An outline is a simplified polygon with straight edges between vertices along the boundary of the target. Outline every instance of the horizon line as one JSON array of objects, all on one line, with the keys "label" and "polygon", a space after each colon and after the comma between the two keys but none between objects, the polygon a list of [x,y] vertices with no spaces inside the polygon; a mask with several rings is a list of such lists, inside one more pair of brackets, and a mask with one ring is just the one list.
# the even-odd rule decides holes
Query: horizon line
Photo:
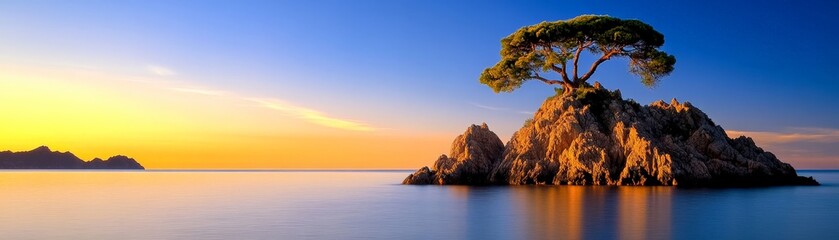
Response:
[{"label": "horizon line", "polygon": [[[216,168],[202,169],[198,168],[194,169],[183,168],[173,169],[161,168],[159,169],[0,169],[0,172],[22,172],[31,171],[36,172],[60,171],[97,172],[390,172],[417,171],[414,169],[387,169],[365,168],[281,168],[250,169],[222,168],[214,169]],[[794,171],[839,171],[839,168],[808,168],[806,169],[797,169]]]},{"label": "horizon line", "polygon": [[20,172],[33,171],[42,172],[55,171],[59,172],[64,171],[68,172],[72,171],[87,172],[352,172],[356,171],[361,172],[391,172],[416,171],[413,169],[371,169],[335,168],[326,168],[320,169],[312,168],[298,169],[294,168],[278,169],[168,169],[162,168],[164,169],[0,169],[0,172],[11,172],[15,171]]}]

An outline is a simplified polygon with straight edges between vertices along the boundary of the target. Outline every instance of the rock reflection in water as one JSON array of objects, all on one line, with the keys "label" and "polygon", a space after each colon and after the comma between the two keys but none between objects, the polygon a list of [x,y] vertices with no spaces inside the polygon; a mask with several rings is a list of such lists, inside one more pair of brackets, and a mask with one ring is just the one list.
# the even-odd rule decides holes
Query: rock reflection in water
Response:
[{"label": "rock reflection in water", "polygon": [[[454,196],[465,198],[464,215],[465,228],[462,237],[472,239],[487,238],[552,239],[600,239],[605,238],[616,239],[662,239],[671,237],[671,194],[675,189],[668,187],[619,187],[597,186],[520,186],[503,188],[497,187],[475,187],[455,186],[450,188]],[[509,206],[509,208],[498,208],[498,206]],[[499,201],[509,201],[504,204]]]}]

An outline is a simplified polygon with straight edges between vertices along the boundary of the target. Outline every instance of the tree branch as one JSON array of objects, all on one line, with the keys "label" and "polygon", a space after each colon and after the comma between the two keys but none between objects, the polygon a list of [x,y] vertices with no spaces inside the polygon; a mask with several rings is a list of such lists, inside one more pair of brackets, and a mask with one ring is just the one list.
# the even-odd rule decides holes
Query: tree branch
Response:
[{"label": "tree branch", "polygon": [[570,84],[570,81],[567,76],[566,72],[564,68],[561,68],[555,65],[553,65],[551,66],[552,70],[553,70],[557,72],[561,75],[563,83],[564,82],[569,82]]},{"label": "tree branch", "polygon": [[555,71],[556,72],[562,74],[560,73],[564,72],[564,69],[555,65],[551,65],[551,69]]},{"label": "tree branch", "polygon": [[588,72],[582,76],[579,80],[580,82],[584,82],[589,79],[596,70],[599,65],[603,62],[610,59],[613,55],[621,52],[619,47],[618,49],[614,49],[608,52],[604,53],[604,55],[592,64]]},{"label": "tree branch", "polygon": [[547,79],[543,77],[541,77],[538,73],[534,73],[535,75],[536,76],[531,76],[531,78],[539,80],[545,83],[553,85],[554,84],[561,84],[564,82],[557,80],[553,80]]},{"label": "tree branch", "polygon": [[583,44],[581,40],[579,43],[578,49],[577,47],[574,57],[573,66],[573,80],[576,81],[578,80],[578,65],[579,57],[581,53],[583,48]]},{"label": "tree branch", "polygon": [[[567,74],[567,59],[562,59],[565,61],[562,61],[561,66],[561,68],[564,70],[561,72],[560,73],[563,79],[563,81],[570,82],[570,81]],[[562,56],[564,57],[567,53],[568,55],[568,50],[564,47],[560,47]]]},{"label": "tree branch", "polygon": [[574,73],[573,71],[574,82],[575,82],[579,81],[578,72],[578,63],[581,52],[589,47],[593,45],[594,41],[580,41],[579,44],[578,48],[576,50],[574,57],[574,63],[573,61],[574,67]]}]

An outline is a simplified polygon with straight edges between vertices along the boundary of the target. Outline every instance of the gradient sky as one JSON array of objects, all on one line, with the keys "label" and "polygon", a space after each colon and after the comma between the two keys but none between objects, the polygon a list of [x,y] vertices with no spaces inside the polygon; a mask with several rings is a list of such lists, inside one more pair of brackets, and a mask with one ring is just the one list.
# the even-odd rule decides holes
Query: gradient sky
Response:
[{"label": "gradient sky", "polygon": [[839,168],[839,80],[836,76],[839,36],[839,3],[830,1],[740,1],[533,1],[37,1],[29,0],[0,2],[0,149],[27,150],[45,144],[56,150],[71,151],[85,159],[125,153],[150,168],[415,168],[432,163],[468,125],[485,122],[506,141],[553,91],[552,87],[532,81],[513,93],[496,94],[477,80],[481,71],[499,60],[499,40],[522,26],[570,18],[583,14],[600,14],[642,20],[666,36],[663,50],[678,57],[675,72],[654,89],[645,88],[627,70],[626,60],[608,61],[592,78],[610,89],[620,88],[624,97],[644,103],[675,98],[695,104],[732,135],[751,135],[759,145],[799,168]]}]

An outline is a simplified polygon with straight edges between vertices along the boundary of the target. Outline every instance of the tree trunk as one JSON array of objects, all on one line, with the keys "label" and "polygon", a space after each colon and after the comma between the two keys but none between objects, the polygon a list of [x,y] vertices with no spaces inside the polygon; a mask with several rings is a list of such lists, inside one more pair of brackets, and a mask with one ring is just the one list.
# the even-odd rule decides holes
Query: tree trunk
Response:
[{"label": "tree trunk", "polygon": [[576,90],[576,86],[575,88],[572,83],[564,82],[562,83],[563,91],[563,95],[569,95],[574,94],[572,93]]}]

